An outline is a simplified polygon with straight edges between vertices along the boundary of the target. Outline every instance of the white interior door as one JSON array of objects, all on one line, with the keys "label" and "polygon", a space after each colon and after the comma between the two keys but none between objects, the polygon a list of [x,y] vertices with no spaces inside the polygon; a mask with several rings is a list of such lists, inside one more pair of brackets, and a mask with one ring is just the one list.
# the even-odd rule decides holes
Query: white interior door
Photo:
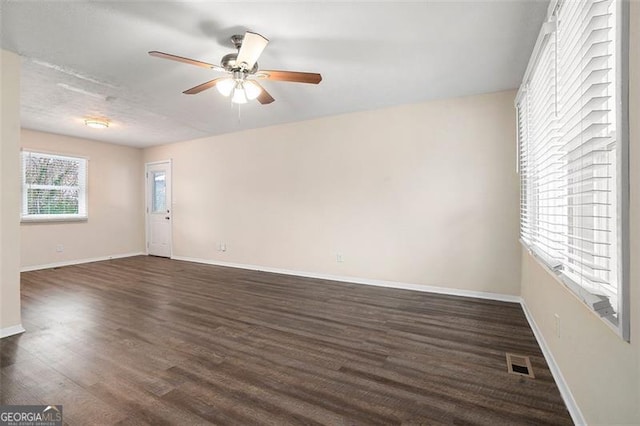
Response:
[{"label": "white interior door", "polygon": [[172,216],[171,191],[171,161],[164,162],[148,163],[146,166],[146,192],[147,204],[146,208],[147,246],[148,255],[167,257],[171,257],[171,221]]}]

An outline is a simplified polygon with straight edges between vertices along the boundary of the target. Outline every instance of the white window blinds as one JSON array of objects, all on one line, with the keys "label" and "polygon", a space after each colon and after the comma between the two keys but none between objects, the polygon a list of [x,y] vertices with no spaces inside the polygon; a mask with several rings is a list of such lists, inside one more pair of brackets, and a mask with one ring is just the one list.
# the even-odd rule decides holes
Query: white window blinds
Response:
[{"label": "white window blinds", "polygon": [[83,219],[87,218],[86,197],[86,182],[87,160],[82,158],[23,151],[22,156],[22,220],[58,220]]},{"label": "white window blinds", "polygon": [[626,160],[621,158],[624,131],[620,118],[625,111],[619,86],[621,41],[619,25],[622,20],[621,2],[615,0],[559,1],[552,7],[548,22],[544,26],[517,100],[519,153],[519,168],[521,180],[521,239],[528,248],[562,278],[565,283],[590,307],[609,322],[624,335],[626,327],[622,325],[621,317],[626,316],[623,286],[624,282],[621,251],[624,245],[621,238],[627,230],[620,211],[625,208],[621,181]]}]

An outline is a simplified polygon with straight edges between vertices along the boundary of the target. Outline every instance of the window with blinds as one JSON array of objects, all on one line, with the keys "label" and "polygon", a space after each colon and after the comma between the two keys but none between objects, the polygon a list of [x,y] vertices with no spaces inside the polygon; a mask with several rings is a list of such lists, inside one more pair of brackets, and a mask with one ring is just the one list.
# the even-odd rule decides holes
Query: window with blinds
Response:
[{"label": "window with blinds", "polygon": [[624,64],[625,44],[623,35],[627,16],[623,1],[616,0],[552,1],[547,22],[543,26],[516,100],[519,166],[521,185],[521,241],[592,309],[611,324],[623,337],[628,338],[627,262],[628,250],[628,173],[627,156],[628,144],[627,109],[622,82],[627,76]]},{"label": "window with blinds", "polygon": [[87,201],[86,192],[87,160],[82,158],[23,151],[22,156],[22,220],[26,221],[43,220],[82,220],[87,218]]}]

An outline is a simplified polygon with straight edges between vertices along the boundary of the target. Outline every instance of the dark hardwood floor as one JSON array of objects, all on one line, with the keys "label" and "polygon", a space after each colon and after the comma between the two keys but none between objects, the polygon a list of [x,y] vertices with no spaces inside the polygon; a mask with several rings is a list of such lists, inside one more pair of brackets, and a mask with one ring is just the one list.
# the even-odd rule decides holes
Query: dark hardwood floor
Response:
[{"label": "dark hardwood floor", "polygon": [[[151,257],[136,257],[21,274],[23,322],[27,333],[0,340],[0,403],[5,404],[62,404],[65,423],[79,425],[108,424],[228,424],[245,425],[326,424],[337,425],[536,424],[571,424],[570,418],[538,346],[519,305],[506,303],[375,287],[210,266]],[[531,356],[535,380],[507,373],[505,352]]]}]

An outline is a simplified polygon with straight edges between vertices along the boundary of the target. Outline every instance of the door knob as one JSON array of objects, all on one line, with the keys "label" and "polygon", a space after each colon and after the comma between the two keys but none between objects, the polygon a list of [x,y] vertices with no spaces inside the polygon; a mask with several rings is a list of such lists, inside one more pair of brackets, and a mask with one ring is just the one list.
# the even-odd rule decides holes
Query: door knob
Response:
[{"label": "door knob", "polygon": [[171,218],[168,216],[167,216],[164,218],[168,220]]}]

